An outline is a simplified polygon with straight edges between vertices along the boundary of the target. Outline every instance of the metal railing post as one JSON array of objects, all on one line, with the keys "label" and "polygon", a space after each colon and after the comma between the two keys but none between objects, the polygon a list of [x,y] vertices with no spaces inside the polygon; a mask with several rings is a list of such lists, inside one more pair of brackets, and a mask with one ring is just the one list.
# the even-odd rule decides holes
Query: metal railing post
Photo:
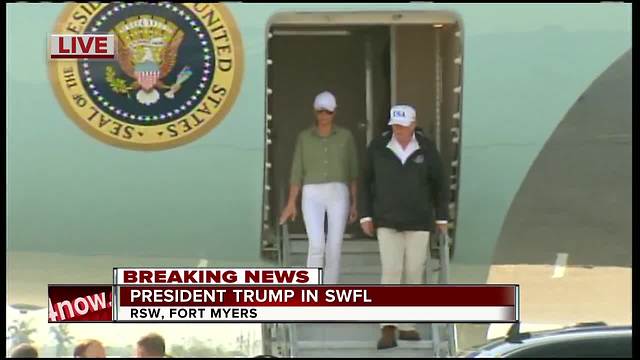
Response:
[{"label": "metal railing post", "polygon": [[[441,269],[439,276],[439,283],[444,284],[449,284],[450,248],[452,241],[447,233],[440,233],[439,240],[440,263]],[[453,323],[446,324],[448,341],[448,356],[455,356],[457,351],[456,337],[455,324]]]}]

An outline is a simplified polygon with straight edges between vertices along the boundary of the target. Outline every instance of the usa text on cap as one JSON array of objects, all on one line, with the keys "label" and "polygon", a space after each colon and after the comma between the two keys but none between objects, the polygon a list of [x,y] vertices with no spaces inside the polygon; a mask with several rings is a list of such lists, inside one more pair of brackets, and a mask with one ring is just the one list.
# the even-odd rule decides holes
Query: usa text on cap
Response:
[{"label": "usa text on cap", "polygon": [[406,105],[396,105],[391,108],[390,115],[390,119],[388,124],[391,125],[395,124],[403,126],[409,126],[415,121],[416,117],[416,112],[414,108],[410,106]]}]

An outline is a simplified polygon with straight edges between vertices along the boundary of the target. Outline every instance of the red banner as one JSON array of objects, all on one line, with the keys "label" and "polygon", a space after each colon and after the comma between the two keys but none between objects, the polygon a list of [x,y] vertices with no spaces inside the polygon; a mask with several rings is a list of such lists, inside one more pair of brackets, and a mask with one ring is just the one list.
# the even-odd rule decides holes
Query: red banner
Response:
[{"label": "red banner", "polygon": [[113,318],[112,313],[112,286],[98,285],[49,285],[48,291],[49,301],[49,323],[62,322],[111,322]]},{"label": "red banner", "polygon": [[127,286],[119,287],[119,306],[227,306],[231,307],[246,306],[250,307],[271,306],[372,306],[456,306],[464,307],[487,306],[516,306],[516,286],[395,286],[391,285],[367,286],[335,286],[326,285],[322,286]]}]

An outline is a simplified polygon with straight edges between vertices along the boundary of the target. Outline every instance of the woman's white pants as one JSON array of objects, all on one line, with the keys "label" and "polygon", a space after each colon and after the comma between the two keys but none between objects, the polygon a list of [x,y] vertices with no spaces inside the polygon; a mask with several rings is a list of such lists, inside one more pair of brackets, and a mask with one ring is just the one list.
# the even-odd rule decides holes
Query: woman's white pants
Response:
[{"label": "woman's white pants", "polygon": [[[307,267],[322,267],[324,271],[324,283],[331,284],[338,283],[340,269],[341,247],[350,209],[349,190],[347,184],[333,182],[321,184],[308,184],[303,186],[302,195],[302,210],[309,243]],[[325,238],[325,212],[327,214],[328,230]]]}]

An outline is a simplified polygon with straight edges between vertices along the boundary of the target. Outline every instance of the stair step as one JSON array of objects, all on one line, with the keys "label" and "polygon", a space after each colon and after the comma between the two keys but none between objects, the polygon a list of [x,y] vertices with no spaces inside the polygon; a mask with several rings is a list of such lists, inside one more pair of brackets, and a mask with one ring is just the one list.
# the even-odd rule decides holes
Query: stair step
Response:
[{"label": "stair step", "polygon": [[[369,346],[374,346],[381,334],[380,324],[374,323],[344,323],[322,324],[295,324],[295,337],[300,341],[341,342],[346,340],[369,344]],[[425,341],[431,338],[431,324],[420,323],[416,325],[416,329]]]},{"label": "stair step", "polygon": [[[366,239],[344,239],[342,247],[342,253],[345,254],[351,253],[358,254],[379,254],[379,245],[376,239]],[[308,249],[308,239],[304,238],[305,239],[290,239],[290,253],[295,254],[299,253],[302,254],[306,254]],[[436,248],[431,247],[431,253],[432,257],[438,257],[439,255]]]},{"label": "stair step", "polygon": [[[360,254],[348,253],[342,253],[341,256],[341,262],[342,266],[348,266],[375,265],[379,265],[381,261],[379,254],[367,253]],[[307,261],[307,253],[297,253],[289,255],[288,262],[292,264],[299,265],[305,265]]]},{"label": "stair step", "polygon": [[[374,265],[370,265],[342,266],[340,271],[341,275],[376,275],[380,276],[381,272],[381,264],[376,264]],[[296,261],[298,262],[291,262],[286,266],[297,267],[304,267],[307,262]]]},{"label": "stair step", "polygon": [[[419,341],[406,341],[398,340],[398,347],[384,350],[377,350],[376,345],[380,335],[380,324],[370,323],[301,323],[299,324],[291,324],[295,340],[293,352],[295,357],[318,357],[322,358],[349,357],[432,357],[434,353],[434,344],[431,338],[432,324],[422,323],[415,324],[423,340]],[[446,355],[448,343],[441,327],[440,336],[440,347],[441,355]]]},{"label": "stair step", "polygon": [[359,285],[363,284],[368,285],[375,285],[380,284],[381,280],[381,274],[341,274],[339,281],[339,284],[350,284]]},{"label": "stair step", "polygon": [[[380,276],[382,269],[381,264],[356,265],[347,264],[342,266],[340,270],[341,275],[376,275]],[[304,262],[300,259],[295,259],[294,258],[295,262],[290,261],[287,266],[298,267],[306,267],[306,259]],[[439,261],[432,259],[428,264],[432,273],[439,271]]]},{"label": "stair step", "polygon": [[[349,245],[343,247],[341,257],[342,268],[340,273],[347,274],[381,274],[381,262],[379,253],[377,249],[377,244],[375,241],[355,240],[344,242]],[[308,247],[306,240],[296,240],[292,242],[292,248],[288,258],[288,262],[287,266],[306,266]],[[431,271],[438,271],[440,264],[439,259],[433,256],[428,263],[430,267]],[[360,244],[352,247],[353,242],[370,243],[366,245]],[[368,245],[371,249],[365,249]],[[376,250],[372,251],[374,245]],[[357,250],[361,248],[364,250]]]},{"label": "stair step", "polygon": [[398,340],[398,346],[392,349],[378,350],[376,347],[377,339],[370,341],[299,341],[295,354],[296,357],[320,357],[324,358],[335,357],[372,357],[376,358],[383,357],[420,357],[418,358],[432,357],[434,353],[433,348],[433,342],[428,340],[416,341],[402,341]]},{"label": "stair step", "polygon": [[[351,253],[361,254],[366,253],[372,253],[379,254],[379,248],[377,240],[373,239],[344,239],[342,246],[342,254]],[[297,253],[306,254],[308,250],[308,239],[291,239],[290,244],[290,252],[293,254]]]},{"label": "stair step", "polygon": [[303,350],[296,353],[295,357],[306,358],[430,358],[434,357],[433,350],[425,349],[405,349],[397,347],[397,348],[384,350],[368,349],[346,349],[337,351],[317,350]]},{"label": "stair step", "polygon": [[[381,280],[380,274],[372,274],[341,274],[339,281],[339,284],[346,285],[344,284],[361,285],[379,285]],[[427,284],[438,284],[437,274],[433,274],[430,280],[425,283]]]},{"label": "stair step", "polygon": [[[322,350],[331,349],[335,350],[348,349],[353,349],[357,350],[370,349],[376,350],[377,338],[375,338],[369,341],[355,341],[351,340],[343,341],[326,341],[308,340],[298,341],[299,349],[315,349]],[[411,341],[407,341],[397,340],[398,348],[405,349],[433,349],[433,343],[431,340]]]}]

